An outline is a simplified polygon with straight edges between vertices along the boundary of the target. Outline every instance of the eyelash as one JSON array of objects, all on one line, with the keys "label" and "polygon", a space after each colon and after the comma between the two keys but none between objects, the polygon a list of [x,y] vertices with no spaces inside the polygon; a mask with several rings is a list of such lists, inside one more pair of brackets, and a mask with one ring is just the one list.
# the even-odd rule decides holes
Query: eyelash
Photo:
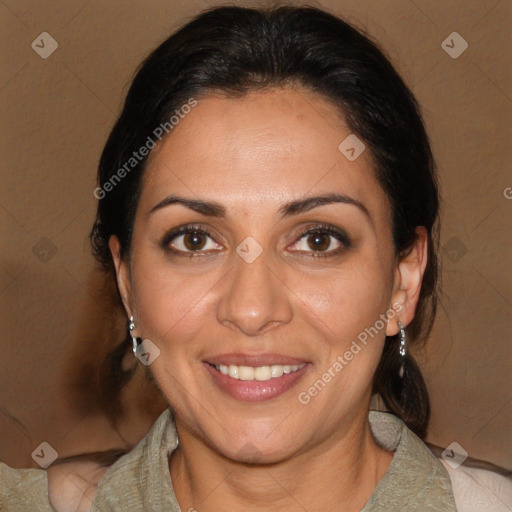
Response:
[{"label": "eyelash", "polygon": [[338,255],[346,249],[352,247],[352,243],[347,234],[343,231],[326,224],[318,224],[313,226],[309,226],[305,228],[298,233],[297,242],[307,235],[318,234],[327,234],[338,240],[343,245],[340,248],[328,251],[311,251],[310,257],[321,257],[325,258]]},{"label": "eyelash", "polygon": [[[332,236],[338,240],[344,246],[337,249],[329,251],[311,251],[310,257],[320,257],[325,258],[335,256],[339,254],[346,249],[352,247],[352,243],[346,233],[329,225],[323,224],[318,224],[313,226],[309,226],[300,231],[297,238],[296,243],[307,235],[320,234],[326,234]],[[208,229],[204,227],[195,225],[185,225],[171,231],[165,235],[161,243],[162,247],[175,255],[182,257],[193,258],[206,251],[184,251],[172,249],[169,245],[174,239],[181,235],[188,234],[197,233],[205,235],[215,241],[214,237]],[[300,252],[310,252],[308,251],[297,251]]]},{"label": "eyelash", "polygon": [[174,249],[172,249],[169,245],[173,240],[179,236],[184,234],[199,233],[207,236],[214,240],[213,236],[207,228],[194,225],[185,225],[169,232],[164,237],[161,244],[165,250],[170,252],[174,255],[182,257],[191,258],[197,257],[200,253],[205,251],[190,251],[186,252]]}]

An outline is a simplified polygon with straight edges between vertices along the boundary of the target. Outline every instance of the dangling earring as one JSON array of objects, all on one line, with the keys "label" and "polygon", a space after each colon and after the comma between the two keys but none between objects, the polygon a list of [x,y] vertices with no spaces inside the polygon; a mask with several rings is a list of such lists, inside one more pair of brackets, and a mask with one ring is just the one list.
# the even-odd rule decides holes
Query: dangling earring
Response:
[{"label": "dangling earring", "polygon": [[406,340],[407,342],[406,331],[404,325],[399,321],[398,321],[400,340],[400,342],[399,353],[402,359],[402,360],[399,372],[399,376],[403,379],[404,369],[404,363],[406,352]]},{"label": "dangling earring", "polygon": [[[134,355],[136,355],[136,351],[139,343],[142,341],[141,338],[133,337],[135,336],[131,335],[132,338],[133,350]],[[134,318],[133,315],[131,315],[129,321],[129,327],[130,335],[135,328]]]}]

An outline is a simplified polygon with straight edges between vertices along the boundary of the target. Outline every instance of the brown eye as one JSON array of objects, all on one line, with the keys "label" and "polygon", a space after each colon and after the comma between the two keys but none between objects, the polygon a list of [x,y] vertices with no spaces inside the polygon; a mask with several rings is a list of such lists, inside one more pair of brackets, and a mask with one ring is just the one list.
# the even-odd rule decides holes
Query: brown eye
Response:
[{"label": "brown eye", "polygon": [[334,256],[340,253],[346,249],[352,247],[351,241],[345,232],[336,228],[323,224],[308,228],[300,233],[298,239],[290,248],[294,251],[305,255],[316,256]]},{"label": "brown eye", "polygon": [[199,255],[208,252],[221,250],[222,246],[216,243],[212,235],[202,227],[201,229],[194,227],[184,226],[172,231],[163,238],[161,244],[164,249],[169,250],[176,254],[189,254],[196,253]]},{"label": "brown eye", "polygon": [[308,247],[314,251],[324,251],[328,249],[330,245],[331,241],[331,237],[329,235],[322,233],[312,233],[307,238]]},{"label": "brown eye", "polygon": [[187,249],[193,251],[202,249],[206,244],[206,237],[202,233],[196,232],[192,232],[184,235],[183,242]]}]

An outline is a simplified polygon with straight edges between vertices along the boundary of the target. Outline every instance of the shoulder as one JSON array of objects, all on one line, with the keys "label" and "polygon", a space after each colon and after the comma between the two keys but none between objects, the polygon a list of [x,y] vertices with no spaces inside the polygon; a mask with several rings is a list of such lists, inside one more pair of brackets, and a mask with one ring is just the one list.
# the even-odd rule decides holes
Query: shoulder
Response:
[{"label": "shoulder", "polygon": [[5,512],[24,512],[28,510],[37,510],[41,512],[82,512],[89,511],[95,497],[99,484],[111,467],[127,453],[125,449],[115,449],[102,452],[86,453],[69,457],[56,461],[46,469],[37,469],[33,468],[15,469],[0,461],[0,511]]},{"label": "shoulder", "polygon": [[52,465],[46,470],[48,479],[48,493],[49,501],[57,512],[64,512],[71,511],[76,512],[89,511],[95,496],[99,483],[112,465],[127,452],[123,449],[113,449],[102,452],[87,453],[73,456],[62,459]]},{"label": "shoulder", "polygon": [[510,512],[512,508],[512,474],[501,469],[491,464],[470,459],[460,466],[455,467],[443,459],[440,455],[436,454],[437,458],[445,468],[450,478],[458,512],[479,512],[483,510],[487,512]]},{"label": "shoulder", "polygon": [[[24,512],[28,510],[38,510],[38,512],[89,512],[91,506],[95,510],[134,510],[133,504],[141,503],[144,499],[145,487],[141,482],[146,481],[156,482],[160,478],[161,487],[172,493],[172,488],[166,474],[160,469],[167,466],[167,456],[178,443],[172,418],[168,409],[154,424],[144,438],[134,447],[130,449],[121,448],[98,452],[85,453],[60,459],[46,469],[14,469],[0,462],[0,511],[5,512]],[[151,510],[150,504],[154,496],[147,496],[148,506],[143,509]],[[127,507],[116,507],[118,503],[127,504]],[[155,461],[161,464],[154,468]],[[167,501],[172,499],[166,495]],[[109,508],[111,502],[115,505]]]},{"label": "shoulder", "polygon": [[447,470],[449,474],[456,503],[458,512],[479,512],[483,510],[490,512],[510,512],[512,509],[512,479],[490,470],[471,467],[460,466],[456,470],[449,466],[444,460],[440,459]]},{"label": "shoulder", "polygon": [[20,512],[30,510],[37,510],[41,512],[53,512],[48,497],[47,472],[42,469],[29,468],[19,469],[13,468],[0,461],[0,510],[3,512]]}]

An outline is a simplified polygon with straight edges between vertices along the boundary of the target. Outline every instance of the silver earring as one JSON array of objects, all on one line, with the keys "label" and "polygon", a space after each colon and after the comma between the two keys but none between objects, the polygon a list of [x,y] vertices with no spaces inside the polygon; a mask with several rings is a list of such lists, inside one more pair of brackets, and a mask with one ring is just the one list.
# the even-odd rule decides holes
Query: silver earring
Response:
[{"label": "silver earring", "polygon": [[398,321],[400,340],[399,353],[402,359],[401,368],[400,366],[399,375],[402,379],[404,372],[404,360],[406,353],[406,343],[407,339],[405,327],[400,321]]},{"label": "silver earring", "polygon": [[[135,356],[138,345],[139,341],[141,341],[141,339],[133,336],[134,335],[131,335],[133,348],[132,349]],[[131,315],[129,321],[129,327],[130,335],[135,328],[134,318],[133,315]]]}]

